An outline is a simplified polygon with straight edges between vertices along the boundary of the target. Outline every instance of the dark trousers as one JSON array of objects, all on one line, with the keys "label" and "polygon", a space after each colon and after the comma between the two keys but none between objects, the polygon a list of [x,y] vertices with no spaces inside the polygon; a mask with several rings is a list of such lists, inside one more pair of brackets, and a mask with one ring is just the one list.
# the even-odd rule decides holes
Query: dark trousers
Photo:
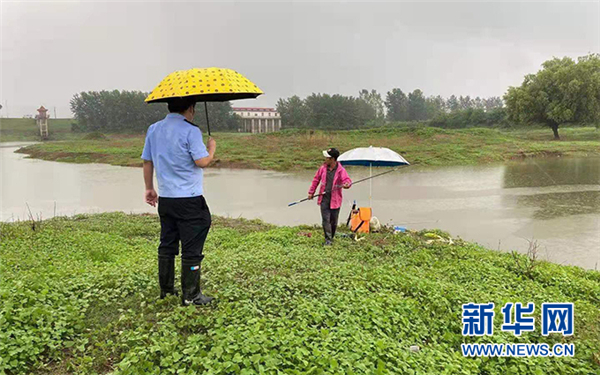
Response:
[{"label": "dark trousers", "polygon": [[202,253],[205,241],[207,237],[211,224],[211,215],[206,202],[203,196],[188,198],[169,198],[159,197],[158,206],[158,210],[161,226],[160,244],[158,250],[159,257],[172,258],[179,254],[179,243],[181,240],[182,260],[196,261],[201,262],[204,257]]},{"label": "dark trousers", "polygon": [[320,207],[321,207],[322,224],[326,241],[327,240],[332,241],[335,234],[337,228],[338,220],[340,209],[331,209],[328,202],[323,201]]}]

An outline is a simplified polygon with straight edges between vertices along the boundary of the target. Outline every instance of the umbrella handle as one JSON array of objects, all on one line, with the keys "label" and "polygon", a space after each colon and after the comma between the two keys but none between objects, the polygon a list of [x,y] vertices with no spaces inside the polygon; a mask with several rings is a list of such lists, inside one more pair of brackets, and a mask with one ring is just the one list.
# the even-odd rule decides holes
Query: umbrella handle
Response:
[{"label": "umbrella handle", "polygon": [[205,113],[207,125],[208,133],[209,137],[211,134],[209,122],[208,110],[207,106],[207,102],[206,101],[204,102],[205,108]]}]

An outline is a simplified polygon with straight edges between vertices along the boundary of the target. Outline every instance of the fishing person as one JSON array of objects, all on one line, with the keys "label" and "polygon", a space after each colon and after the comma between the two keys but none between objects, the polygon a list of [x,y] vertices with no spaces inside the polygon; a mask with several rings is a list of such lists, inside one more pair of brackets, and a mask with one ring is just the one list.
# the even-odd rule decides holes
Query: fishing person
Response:
[{"label": "fishing person", "polygon": [[342,188],[347,189],[351,187],[352,181],[345,169],[337,160],[340,154],[336,148],[331,148],[322,152],[325,159],[323,165],[319,168],[314,177],[310,188],[308,192],[308,199],[313,199],[316,190],[319,184],[321,184],[319,197],[317,202],[320,207],[325,240],[325,246],[331,246],[333,241],[337,227],[339,214],[342,201]]},{"label": "fishing person", "polygon": [[[161,299],[169,295],[177,295],[174,286],[175,258],[179,253],[179,242],[181,242],[181,282],[182,294],[181,299],[183,305],[205,305],[210,303],[214,298],[203,295],[200,285],[201,273],[201,263],[204,257],[203,249],[211,224],[211,214],[203,193],[203,170],[212,162],[216,149],[216,141],[209,136],[206,147],[204,144],[201,129],[191,122],[194,118],[196,99],[187,97],[169,99],[168,104],[169,114],[162,120],[153,124],[148,129],[142,154],[145,186],[145,201],[155,208],[157,204],[161,227],[160,242],[158,249],[158,275]],[[153,175],[155,169],[159,195],[155,190],[153,184]]]}]

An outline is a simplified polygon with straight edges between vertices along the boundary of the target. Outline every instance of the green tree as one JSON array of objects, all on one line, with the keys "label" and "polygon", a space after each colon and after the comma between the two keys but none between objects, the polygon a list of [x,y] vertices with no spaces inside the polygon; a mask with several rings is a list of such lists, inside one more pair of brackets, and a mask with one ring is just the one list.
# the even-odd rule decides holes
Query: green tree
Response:
[{"label": "green tree", "polygon": [[459,108],[460,110],[464,110],[473,108],[473,103],[470,97],[471,96],[465,96],[467,97],[460,96],[458,100],[459,104]]},{"label": "green tree", "polygon": [[388,92],[387,93],[385,103],[387,110],[387,117],[389,121],[408,121],[408,99],[401,89],[395,88]]},{"label": "green tree", "polygon": [[447,99],[446,104],[447,109],[451,112],[455,112],[459,110],[460,108],[459,100],[458,99],[455,95],[452,95]]},{"label": "green tree", "polygon": [[[233,112],[232,106],[230,102],[207,102],[209,119],[211,130],[225,132],[234,132],[238,130],[240,123],[240,118],[236,115]],[[204,130],[206,130],[206,117],[204,105],[204,102],[198,102],[196,105],[196,114],[194,118],[194,123],[201,127]]]},{"label": "green tree", "polygon": [[370,91],[364,89],[359,92],[359,99],[361,99],[372,107],[375,112],[375,117],[379,120],[383,120],[385,116],[384,107],[384,103],[380,94],[374,89]]},{"label": "green tree", "polygon": [[561,124],[572,122],[595,122],[600,121],[600,54],[592,54],[578,58],[577,62],[568,57],[556,58],[543,62],[541,70],[534,74],[526,75],[520,87],[510,87],[504,97],[506,103],[509,119],[517,122],[528,123],[542,123],[551,128],[555,139],[559,139],[558,129]]},{"label": "green tree", "polygon": [[441,114],[445,113],[446,109],[446,105],[445,101],[442,97],[438,95],[439,96],[431,96],[426,99],[426,105],[427,119],[433,118]]},{"label": "green tree", "polygon": [[282,126],[286,128],[304,128],[307,126],[308,112],[303,100],[295,95],[287,99],[279,99],[276,106],[281,118]]},{"label": "green tree", "polygon": [[496,97],[494,96],[483,100],[484,109],[488,112],[497,109],[503,108],[504,104],[502,99],[500,97]]},{"label": "green tree", "polygon": [[166,103],[147,104],[144,101],[148,94],[143,92],[135,91],[124,91],[114,90],[112,91],[92,91],[75,94],[70,103],[71,110],[78,121],[77,130],[86,131],[121,132],[138,132],[145,131],[149,125],[163,118],[167,113]]},{"label": "green tree", "polygon": [[489,127],[502,125],[505,121],[506,115],[504,109],[498,108],[488,111],[484,111],[484,109],[474,108],[469,108],[469,109],[457,111],[449,113],[442,113],[433,118],[429,123],[432,126],[447,128],[485,127]]},{"label": "green tree", "polygon": [[352,105],[355,119],[354,124],[354,128],[378,126],[384,124],[385,116],[382,112],[378,115],[374,107],[370,104],[363,100],[359,98],[350,97],[352,101]]},{"label": "green tree", "polygon": [[416,89],[411,93],[409,93],[408,98],[408,114],[409,120],[414,121],[419,121],[427,119],[427,113],[426,100],[423,93],[420,89]]},{"label": "green tree", "polygon": [[307,125],[309,128],[322,129],[354,129],[362,127],[370,123],[376,119],[375,110],[367,103],[361,99],[349,96],[322,94],[315,94],[313,93],[304,100],[308,115]]},{"label": "green tree", "polygon": [[[143,132],[152,124],[164,118],[168,112],[166,103],[153,103],[149,104],[144,101],[148,94],[143,92],[135,91],[124,91],[115,90],[111,91],[95,91],[83,92],[74,95],[70,102],[71,109],[78,121],[76,130],[83,131],[124,132]],[[211,128],[218,131],[236,131],[238,126],[238,118],[234,116],[230,102],[212,102],[208,104]],[[205,129],[206,123],[204,108],[204,103],[197,103],[196,108],[197,112],[194,121]]]}]

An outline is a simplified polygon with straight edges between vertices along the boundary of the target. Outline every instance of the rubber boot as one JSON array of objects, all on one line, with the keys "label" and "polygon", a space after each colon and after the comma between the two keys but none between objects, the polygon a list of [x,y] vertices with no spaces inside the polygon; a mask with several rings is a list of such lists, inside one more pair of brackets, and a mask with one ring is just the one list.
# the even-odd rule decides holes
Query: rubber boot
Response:
[{"label": "rubber boot", "polygon": [[163,299],[169,294],[174,295],[178,295],[174,288],[174,278],[175,274],[174,263],[174,256],[160,255],[158,257],[158,271],[160,290],[160,298]]},{"label": "rubber boot", "polygon": [[201,273],[201,261],[191,261],[182,259],[181,281],[182,287],[182,304],[186,306],[189,305],[207,305],[213,301],[213,297],[204,296],[201,291],[200,285]]},{"label": "rubber boot", "polygon": [[331,246],[333,243],[333,238],[332,234],[331,227],[330,225],[323,225],[325,241],[324,246]]}]

